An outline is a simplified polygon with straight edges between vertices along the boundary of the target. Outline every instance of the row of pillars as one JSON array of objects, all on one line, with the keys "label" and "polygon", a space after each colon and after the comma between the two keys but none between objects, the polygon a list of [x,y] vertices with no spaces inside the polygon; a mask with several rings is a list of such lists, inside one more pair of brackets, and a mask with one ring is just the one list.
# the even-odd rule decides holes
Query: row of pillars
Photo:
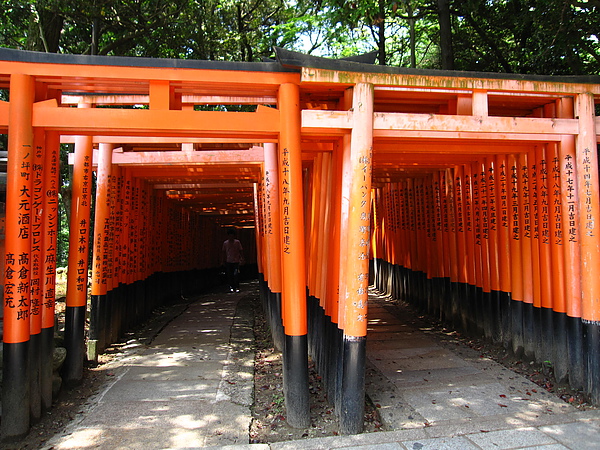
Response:
[{"label": "row of pillars", "polygon": [[284,389],[288,423],[296,428],[308,427],[310,422],[307,360],[310,354],[327,387],[329,400],[334,404],[342,432],[346,434],[357,433],[362,430],[364,417],[364,390],[370,233],[373,114],[373,85],[360,83],[347,92],[345,108],[354,107],[352,132],[331,152],[318,153],[309,171],[303,171],[300,147],[300,115],[298,87],[294,85],[281,85],[279,104],[283,116],[280,144],[265,144],[265,159],[262,179],[256,192],[256,216],[262,296],[276,346],[283,351]]},{"label": "row of pillars", "polygon": [[[67,354],[62,373],[64,383],[72,385],[81,382],[85,358],[94,359],[98,353],[122,336],[124,331],[144,319],[158,305],[177,300],[187,293],[197,291],[218,280],[217,275],[222,230],[215,221],[195,214],[168,199],[164,190],[154,190],[149,183],[132,175],[131,171],[111,164],[113,145],[100,144],[97,174],[97,191],[93,193],[93,140],[91,136],[78,136],[75,140],[64,340]],[[4,440],[17,439],[27,434],[31,425],[52,405],[52,362],[55,332],[56,259],[59,214],[58,207],[60,134],[32,127],[33,103],[47,99],[49,92],[42,92],[32,75],[12,74],[10,84],[8,163],[5,245],[2,410],[1,433]],[[87,350],[85,331],[87,309],[90,248],[93,248],[90,323]],[[95,215],[90,215],[94,203]]]},{"label": "row of pillars", "polygon": [[481,156],[471,163],[405,177],[375,189],[373,250],[375,284],[379,290],[409,302],[460,330],[501,343],[516,355],[541,364],[550,362],[557,381],[585,391],[594,403],[600,403],[600,269],[598,164],[593,95],[579,94],[575,100],[561,99],[550,109],[559,117],[579,119],[579,136],[563,136],[561,141],[532,146],[527,153]]}]

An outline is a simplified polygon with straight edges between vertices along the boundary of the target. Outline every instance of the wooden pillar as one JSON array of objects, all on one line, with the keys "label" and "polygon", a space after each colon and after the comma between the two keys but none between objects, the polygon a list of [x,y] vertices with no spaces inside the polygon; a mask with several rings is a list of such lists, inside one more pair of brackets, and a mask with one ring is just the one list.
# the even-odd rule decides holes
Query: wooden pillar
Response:
[{"label": "wooden pillar", "polygon": [[528,153],[523,153],[517,156],[517,161],[519,182],[518,186],[519,190],[519,211],[520,245],[522,262],[520,275],[522,280],[522,301],[523,346],[524,354],[528,360],[534,360],[534,329],[533,314],[534,278],[532,252],[531,211],[531,202],[529,172],[530,159]]},{"label": "wooden pillar", "polygon": [[364,409],[365,372],[369,257],[371,201],[371,185],[373,130],[373,85],[366,83],[358,83],[353,90],[353,124],[351,136],[349,165],[343,167],[350,172],[350,184],[343,186],[343,196],[349,198],[349,207],[347,237],[347,257],[342,263],[346,268],[346,287],[341,301],[345,310],[342,360],[343,368],[341,392],[340,428],[342,433],[353,434],[362,432]]},{"label": "wooden pillar", "polygon": [[44,200],[43,251],[42,255],[43,267],[43,285],[41,363],[41,391],[42,409],[49,410],[52,404],[52,381],[55,321],[56,277],[56,260],[58,225],[59,156],[60,148],[60,138],[58,134],[50,131],[46,136],[46,148],[44,164]]},{"label": "wooden pillar", "polygon": [[299,87],[293,83],[281,84],[279,91],[280,125],[279,164],[282,229],[282,304],[285,339],[283,357],[284,389],[288,423],[293,427],[304,428],[310,424],[308,381],[306,278],[304,226],[301,149],[300,144],[300,131],[301,123],[299,97]]},{"label": "wooden pillar", "polygon": [[510,177],[511,173],[506,154],[496,156],[497,174],[497,197],[496,199],[498,207],[498,254],[499,276],[499,287],[500,293],[499,308],[501,335],[501,340],[504,347],[509,349],[512,340],[511,297],[512,286],[511,281],[511,255],[510,251],[511,245],[511,226],[512,222],[511,215],[511,190]]},{"label": "wooden pillar", "polygon": [[281,260],[282,256],[281,249],[282,240],[281,231],[282,222],[281,217],[281,206],[279,190],[279,178],[277,145],[272,143],[265,143],[264,147],[265,171],[265,198],[266,220],[266,242],[268,254],[268,296],[267,300],[270,304],[271,322],[274,345],[281,351],[284,347],[284,336],[282,310],[282,271]]},{"label": "wooden pillar", "polygon": [[110,227],[110,203],[109,190],[112,161],[113,144],[100,144],[98,156],[97,183],[95,205],[94,232],[92,267],[92,282],[89,338],[87,344],[87,356],[89,360],[96,361],[98,354],[103,351],[105,345],[106,329],[105,315],[107,288],[107,279],[109,248],[112,239]]},{"label": "wooden pillar", "polygon": [[510,306],[512,321],[511,325],[512,341],[512,350],[517,356],[521,356],[524,351],[523,316],[523,302],[524,298],[523,277],[523,263],[521,247],[523,220],[520,213],[521,207],[520,195],[522,187],[517,156],[511,153],[508,157],[509,189],[510,207],[509,211],[510,231],[511,281],[511,308]]},{"label": "wooden pillar", "polygon": [[561,186],[561,166],[558,143],[549,144],[547,157],[548,163],[548,211],[549,231],[551,250],[552,272],[553,276],[552,283],[553,296],[552,303],[553,317],[552,321],[553,329],[553,366],[555,379],[560,383],[568,383],[568,345],[567,326],[568,320],[567,313],[567,293],[565,264],[567,263],[565,247],[570,246],[570,242],[565,245],[563,241]]},{"label": "wooden pillar", "polygon": [[[577,389],[584,389],[585,380],[584,359],[583,352],[581,310],[581,275],[580,271],[581,253],[581,231],[579,227],[579,191],[577,172],[577,156],[575,135],[563,136],[559,147],[558,164],[559,170],[555,174],[560,194],[560,199],[554,209],[557,232],[557,240],[562,246],[564,261],[566,329],[568,352],[568,362],[569,382],[571,386]],[[559,118],[574,118],[573,98],[562,98],[559,104]]]},{"label": "wooden pillar", "polygon": [[[65,346],[67,353],[63,369],[63,378],[66,384],[76,384],[81,381],[83,374],[83,364],[85,355],[84,344],[84,331],[87,297],[88,271],[90,229],[89,225],[92,196],[92,162],[93,142],[91,136],[76,136],[75,141],[75,152],[72,183],[72,196],[70,226],[66,308],[65,323]],[[92,107],[88,104],[80,104],[80,107]]]},{"label": "wooden pillar", "polygon": [[43,173],[45,146],[45,131],[36,127],[34,134],[33,158],[31,176],[31,249],[30,296],[30,347],[29,351],[30,377],[30,402],[31,420],[38,421],[41,417],[42,410],[41,397],[41,357],[42,301],[43,297],[42,280],[42,270],[43,212],[43,200],[44,182]]},{"label": "wooden pillar", "polygon": [[579,122],[579,133],[576,138],[576,156],[577,175],[579,190],[579,220],[581,255],[581,295],[584,342],[584,356],[586,360],[586,382],[585,390],[591,394],[594,403],[600,402],[600,279],[597,274],[600,269],[600,195],[598,175],[598,161],[594,95],[590,93],[581,93],[576,97],[575,108],[575,114]]},{"label": "wooden pillar", "polygon": [[17,439],[27,434],[30,424],[30,412],[28,367],[30,327],[29,313],[30,301],[29,291],[31,214],[31,166],[33,159],[33,141],[32,114],[34,98],[34,80],[32,76],[21,74],[12,74],[10,81],[10,99],[9,110],[7,188],[5,243],[4,304],[2,408],[1,432],[4,440]]}]

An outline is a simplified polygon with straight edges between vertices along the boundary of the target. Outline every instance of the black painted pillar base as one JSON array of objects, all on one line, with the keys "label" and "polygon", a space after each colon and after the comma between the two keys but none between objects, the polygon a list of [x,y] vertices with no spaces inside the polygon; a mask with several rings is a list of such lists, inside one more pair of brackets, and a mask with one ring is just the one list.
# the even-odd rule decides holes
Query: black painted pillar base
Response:
[{"label": "black painted pillar base", "polygon": [[465,301],[461,309],[464,316],[463,321],[465,321],[463,330],[467,335],[476,334],[477,306],[478,308],[477,300],[478,288],[474,285],[466,283]]},{"label": "black painted pillar base", "polygon": [[554,317],[554,313],[551,308],[546,308],[542,307],[540,313],[540,336],[541,344],[540,348],[541,354],[538,360],[541,362],[550,361],[554,366],[554,357],[555,337],[556,331],[555,333]]},{"label": "black painted pillar base", "polygon": [[327,389],[327,395],[329,402],[334,404],[336,416],[337,415],[339,419],[339,409],[341,401],[342,372],[342,362],[344,358],[343,340],[344,336],[344,332],[339,328],[337,323],[332,323],[331,334],[331,360],[329,369],[330,371],[331,383]]},{"label": "black painted pillar base", "polygon": [[536,307],[534,304],[533,309],[533,317],[534,325],[533,323],[534,341],[534,349],[535,357],[537,362],[542,362],[546,359],[543,357],[544,351],[542,337],[542,326],[543,322],[542,315],[542,307]]},{"label": "black painted pillar base", "polygon": [[510,293],[501,291],[499,293],[499,313],[501,340],[503,347],[508,350],[512,348],[512,319],[511,306],[512,302]]},{"label": "black painted pillar base", "polygon": [[485,339],[491,341],[492,339],[492,323],[494,319],[492,311],[492,297],[491,292],[487,292],[482,290],[481,293],[481,319],[482,321],[480,325],[482,328]]},{"label": "black painted pillar base", "polygon": [[99,354],[104,352],[108,344],[107,341],[108,330],[107,329],[107,295],[106,294],[98,296],[98,300],[97,311],[98,316],[97,327],[98,325],[97,334],[97,342],[98,340],[97,349]]},{"label": "black painted pillar base", "polygon": [[33,424],[40,420],[42,411],[41,402],[41,334],[36,334],[30,335],[29,348],[29,361],[30,397],[30,419]]},{"label": "black painted pillar base", "polygon": [[585,347],[587,351],[587,388],[586,390],[590,396],[591,402],[596,405],[600,404],[600,327],[598,323],[584,322],[583,324],[585,340]]},{"label": "black painted pillar base", "polygon": [[524,352],[523,322],[523,302],[513,300],[510,305],[511,319],[512,345],[512,351],[515,357],[519,358],[523,356]]},{"label": "black painted pillar base", "polygon": [[360,337],[344,336],[343,341],[343,350],[344,354],[341,393],[341,400],[339,417],[340,423],[340,430],[342,434],[357,434],[363,431],[364,417],[365,387],[366,338],[367,337]]},{"label": "black painted pillar base", "polygon": [[473,336],[484,336],[484,296],[483,289],[477,285],[475,288],[474,312],[474,316],[471,323],[471,327],[470,334]]},{"label": "black painted pillar base", "polygon": [[52,405],[52,389],[53,367],[54,339],[54,327],[50,327],[48,328],[43,328],[41,332],[41,362],[40,366],[41,378],[41,402],[42,410],[46,411],[50,409]]},{"label": "black painted pillar base", "polygon": [[491,338],[493,343],[498,344],[502,342],[501,318],[500,305],[501,292],[496,290],[492,290],[490,294],[491,310]]},{"label": "black painted pillar base", "polygon": [[532,303],[523,302],[523,340],[524,356],[526,360],[530,361],[534,361],[536,356],[535,353],[535,337],[534,308]]},{"label": "black painted pillar base", "polygon": [[258,274],[259,294],[260,300],[267,317],[271,317],[269,311],[270,306],[267,301],[267,297],[269,290],[264,278],[264,274],[260,273]]},{"label": "black painted pillar base", "polygon": [[114,303],[116,294],[115,293],[115,287],[106,293],[106,303],[104,309],[104,320],[105,336],[103,344],[104,350],[116,341],[113,340],[113,323]]},{"label": "black painted pillar base", "polygon": [[335,378],[338,352],[337,351],[336,332],[337,324],[333,323],[330,316],[326,316],[324,335],[325,340],[324,345],[326,354],[325,358],[326,358],[323,377],[325,390],[330,401],[333,405],[333,401],[335,394]]},{"label": "black painted pillar base", "polygon": [[29,341],[19,343],[3,343],[3,358],[2,407],[1,434],[3,441],[7,442],[16,441],[23,437],[29,432],[30,422],[30,390],[28,372],[29,374]]},{"label": "black painted pillar base", "polygon": [[560,384],[566,384],[568,381],[568,356],[567,333],[567,315],[564,313],[553,312],[553,369],[556,382]]},{"label": "black painted pillar base", "polygon": [[65,346],[67,353],[62,372],[63,376],[63,380],[66,386],[73,386],[79,384],[83,378],[84,348],[84,330],[86,306],[73,307],[67,306],[65,317]]},{"label": "black painted pillar base", "polygon": [[[461,304],[465,299],[465,285],[457,282],[451,282],[449,292],[444,293],[442,288],[438,288],[438,295],[442,296],[440,299],[441,307],[441,311],[439,315],[447,323],[454,327],[456,327],[460,321],[460,310]],[[443,278],[440,282],[440,285],[443,286]]]},{"label": "black painted pillar base", "polygon": [[283,325],[282,318],[282,308],[281,301],[282,303],[281,293],[271,293],[271,306],[272,310],[271,327],[272,336],[274,345],[276,349],[283,352],[285,343],[285,338]]},{"label": "black painted pillar base", "polygon": [[90,309],[89,332],[87,348],[87,359],[93,361],[97,361],[98,354],[101,353],[100,347],[102,341],[100,337],[102,333],[103,325],[103,315],[101,309],[101,303],[105,303],[105,295],[92,295],[90,299]]},{"label": "black painted pillar base", "polygon": [[[135,305],[136,305],[134,318],[133,319],[133,325],[136,326],[142,323],[146,318],[144,311],[144,305],[145,301],[144,296],[144,280],[138,280],[134,282],[135,292]],[[192,293],[196,290],[195,289],[191,289]],[[192,278],[192,280],[196,278]]]},{"label": "black painted pillar base", "polygon": [[568,361],[569,383],[572,388],[577,389],[584,389],[586,385],[585,380],[585,362],[583,356],[583,337],[582,322],[580,318],[567,316],[567,335],[568,357]]},{"label": "black painted pillar base", "polygon": [[287,417],[287,423],[294,428],[306,428],[310,426],[309,391],[308,374],[308,358],[307,335],[295,336],[285,335],[285,347],[283,353],[283,379],[285,402]]}]

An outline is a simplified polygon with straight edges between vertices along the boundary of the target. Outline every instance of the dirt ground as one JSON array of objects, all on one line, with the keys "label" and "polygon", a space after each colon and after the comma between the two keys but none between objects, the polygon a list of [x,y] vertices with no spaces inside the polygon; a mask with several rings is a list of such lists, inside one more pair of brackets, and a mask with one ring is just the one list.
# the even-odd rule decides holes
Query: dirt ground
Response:
[{"label": "dirt ground", "polygon": [[[285,412],[282,385],[281,353],[274,349],[267,326],[258,298],[254,298],[255,324],[255,400],[252,410],[253,419],[249,439],[249,443],[268,443],[307,438],[339,435],[339,427],[332,405],[328,402],[319,376],[311,363],[309,369],[311,424],[308,429],[296,429],[288,426],[285,420]],[[30,432],[26,438],[15,444],[3,444],[1,448],[9,450],[42,448],[45,442],[56,434],[62,432],[67,424],[80,412],[88,398],[97,392],[114,375],[106,365],[121,353],[120,348],[125,344],[115,344],[99,357],[98,365],[89,365],[85,368],[83,381],[80,385],[69,390],[63,389],[52,409],[44,414],[41,420],[33,425]],[[485,341],[462,336],[455,331],[447,329],[441,324],[432,323],[429,319],[420,316],[438,333],[449,336],[480,352],[482,356],[490,358],[510,369],[527,377],[544,389],[580,409],[594,408],[582,393],[571,389],[567,386],[559,386],[554,382],[551,369],[513,358],[501,346],[493,345]],[[365,410],[365,432],[385,431],[380,420],[376,406],[367,400]],[[144,333],[143,327],[137,332]],[[134,333],[126,338],[131,339]]]},{"label": "dirt ground", "polygon": [[[260,304],[256,304],[255,311],[255,344],[256,348],[254,388],[255,401],[252,409],[253,419],[250,429],[250,443],[270,443],[290,440],[339,435],[339,424],[333,407],[328,401],[321,378],[316,371],[313,363],[309,361],[310,421],[310,427],[306,429],[298,429],[290,427],[285,420],[285,412],[282,388],[283,383],[282,374],[282,363],[281,352],[275,351]],[[376,409],[367,399],[365,410],[364,432],[380,432],[383,428]]]}]

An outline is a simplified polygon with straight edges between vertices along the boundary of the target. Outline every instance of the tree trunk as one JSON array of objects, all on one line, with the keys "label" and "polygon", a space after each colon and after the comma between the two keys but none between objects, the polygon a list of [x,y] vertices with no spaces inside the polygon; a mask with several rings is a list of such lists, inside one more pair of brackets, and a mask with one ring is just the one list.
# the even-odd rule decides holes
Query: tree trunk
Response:
[{"label": "tree trunk", "polygon": [[410,0],[406,2],[409,28],[409,37],[410,59],[410,68],[416,68],[416,42],[415,23],[415,19],[413,16],[413,9]]},{"label": "tree trunk", "polygon": [[93,20],[92,25],[91,42],[90,53],[92,55],[97,55],[98,53],[99,28],[99,21],[97,17],[96,16]]},{"label": "tree trunk", "polygon": [[385,44],[386,40],[385,35],[385,4],[384,0],[379,0],[379,8],[378,35],[378,51],[379,49],[378,57],[380,65],[386,65],[387,59]]},{"label": "tree trunk", "polygon": [[452,33],[450,15],[449,0],[438,0],[438,16],[440,32],[441,65],[443,69],[450,70],[454,70],[454,60],[452,40]]},{"label": "tree trunk", "polygon": [[41,30],[41,37],[43,41],[44,51],[51,53],[57,53],[59,49],[59,43],[64,21],[64,18],[60,15],[54,12],[41,8],[40,8],[38,12]]}]

